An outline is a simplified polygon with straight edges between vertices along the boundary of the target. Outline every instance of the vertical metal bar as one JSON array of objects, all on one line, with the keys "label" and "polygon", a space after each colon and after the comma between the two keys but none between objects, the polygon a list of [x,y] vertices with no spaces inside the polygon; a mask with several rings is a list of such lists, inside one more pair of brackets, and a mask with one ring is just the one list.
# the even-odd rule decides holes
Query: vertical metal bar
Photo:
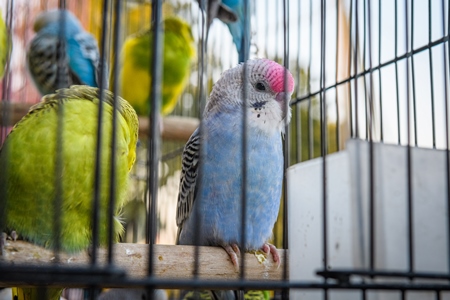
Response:
[{"label": "vertical metal bar", "polygon": [[[200,101],[199,109],[200,109],[199,113],[200,117],[203,116],[203,112],[205,107],[206,101],[205,89],[207,85],[205,83],[206,66],[205,62],[206,42],[206,32],[205,28],[206,18],[204,12],[201,16],[201,35],[200,40],[201,40],[199,52],[198,78],[199,82],[199,103]],[[196,245],[194,253],[194,258],[195,256],[193,274],[194,278],[197,278],[199,274],[199,249],[198,245],[200,244],[200,233],[197,229],[194,234],[194,245]],[[203,165],[202,161],[204,156],[205,142],[203,141],[200,146],[198,173],[197,177],[198,190],[202,190],[203,180]],[[202,228],[202,221],[200,217],[199,209],[193,211],[196,228]],[[207,11],[208,9],[206,0],[199,0],[201,11]],[[202,195],[200,192],[196,200],[198,207],[202,207],[203,203]],[[203,122],[200,122],[199,131],[201,137],[203,130]]]},{"label": "vertical metal bar", "polygon": [[[275,9],[275,19],[277,19],[279,15],[279,1],[274,1]],[[278,44],[280,34],[279,31],[280,31],[280,27],[279,26],[275,26],[275,39],[277,42]],[[275,47],[275,60],[279,60],[280,56],[279,55],[278,47]]]},{"label": "vertical metal bar", "polygon": [[160,118],[161,98],[162,70],[163,37],[162,34],[162,0],[156,0],[152,2],[152,18],[151,22],[152,26],[153,43],[151,46],[151,88],[150,94],[151,104],[151,109],[149,114],[151,130],[149,131],[147,170],[148,178],[147,184],[150,190],[150,195],[149,202],[150,206],[148,212],[148,227],[146,240],[149,244],[148,261],[148,267],[147,274],[152,277],[154,268],[153,256],[157,225],[157,206],[159,154],[160,146]]},{"label": "vertical metal bar", "polygon": [[355,80],[354,86],[355,102],[355,135],[358,140],[360,138],[359,125],[359,114],[358,109],[359,111],[358,90],[358,53],[359,45],[358,47],[359,41],[359,19],[358,15],[359,9],[358,0],[355,0],[355,40],[354,55],[353,60],[354,58],[354,64],[353,64]]},{"label": "vertical metal bar", "polygon": [[[446,162],[447,202],[447,248],[448,258],[447,256],[448,270],[450,275],[450,155],[450,145],[449,130],[448,97],[448,83],[447,66],[450,71],[450,56],[447,61],[447,55],[450,55],[450,4],[448,4],[447,19],[447,43],[443,45],[444,76],[444,105],[445,125],[446,147]],[[442,0],[442,31],[445,35],[445,0]]]},{"label": "vertical metal bar", "polygon": [[[325,72],[326,68],[326,56],[325,51],[326,43],[326,0],[321,0],[321,52],[320,75],[320,112],[321,144],[322,166],[322,218],[322,229],[323,239],[322,243],[323,249],[323,269],[328,270],[328,232],[327,228],[328,224],[327,215],[327,170],[326,172],[327,164],[326,156],[327,152],[327,139],[326,132],[327,134],[326,101],[326,93],[325,88],[326,76]],[[324,289],[324,299],[328,300],[328,290]],[[325,277],[325,283],[327,280]]]},{"label": "vertical metal bar", "polygon": [[[366,70],[366,64],[367,42],[367,8],[366,6],[367,0],[363,0],[363,50],[362,67],[363,65],[362,71],[365,72]],[[364,89],[364,96],[365,94],[364,102],[364,106],[366,125],[366,140],[370,139],[369,138],[369,116],[370,112],[369,111],[370,109],[368,104],[369,94],[370,92],[367,91],[367,88],[366,75],[363,75]]]},{"label": "vertical metal bar", "polygon": [[[302,161],[302,122],[302,115],[301,117],[302,112],[301,105],[299,104],[295,104],[293,108],[294,113],[295,117],[295,121],[294,125],[296,130],[295,131],[295,137],[292,137],[295,147],[295,163],[298,163]],[[296,96],[299,97],[300,94],[297,92]],[[299,86],[299,82],[297,82],[297,86]],[[298,72],[297,75],[298,77],[300,72]]]},{"label": "vertical metal bar", "polygon": [[108,56],[106,52],[106,40],[108,27],[108,11],[110,0],[104,0],[102,11],[102,24],[100,50],[100,67],[102,71],[99,81],[99,92],[98,90],[99,98],[98,112],[97,133],[97,141],[95,157],[95,168],[94,191],[92,218],[93,229],[92,227],[93,244],[91,260],[91,264],[93,265],[97,264],[97,247],[99,243],[99,215],[101,191],[101,163],[103,125],[103,110],[104,88],[106,85],[106,77],[104,64]]},{"label": "vertical metal bar", "polygon": [[[363,2],[363,41],[362,62],[362,66],[361,71],[364,72],[366,71],[366,42],[367,40],[366,35],[367,29],[366,31],[367,23],[366,16],[367,12],[366,5],[367,0],[362,0]],[[364,100],[365,132],[365,139],[368,140],[369,124],[369,119],[368,115],[369,115],[368,111],[369,111],[367,102],[368,94],[367,84],[366,79],[366,75],[362,75],[362,77],[364,88],[364,93],[365,97]]]},{"label": "vertical metal bar", "polygon": [[[335,0],[336,14],[336,43],[335,64],[336,64],[335,71],[335,82],[337,86],[338,80],[338,70],[339,48],[339,40],[338,42],[339,34],[339,0]],[[339,106],[338,87],[336,87],[335,92],[336,117],[336,133],[335,131],[336,137],[336,151],[339,151],[340,147],[340,125]]]},{"label": "vertical metal bar", "polygon": [[[383,142],[384,140],[383,116],[382,95],[382,84],[381,67],[378,71],[379,85],[379,96],[380,118],[380,141]],[[378,65],[381,65],[381,56],[382,46],[381,48],[382,42],[382,25],[381,27],[382,22],[381,20],[382,0],[378,0]],[[369,13],[370,15],[370,11],[369,9]]]},{"label": "vertical metal bar", "polygon": [[[63,178],[64,161],[63,152],[64,151],[63,144],[64,120],[64,106],[62,101],[58,101],[57,110],[56,146],[55,149],[55,166],[54,173],[55,197],[53,200],[53,231],[54,243],[53,247],[55,258],[55,263],[59,263],[59,253],[61,249],[61,221],[62,205],[64,194],[61,178]],[[60,79],[65,77],[66,49],[67,46],[65,38],[67,21],[66,18],[66,4],[64,0],[59,0],[59,8],[62,12],[58,21],[59,22],[58,41],[59,44],[58,53],[56,86],[60,88],[61,84]]]},{"label": "vertical metal bar", "polygon": [[[431,104],[431,108],[432,130],[432,140],[433,148],[436,148],[436,132],[435,115],[434,86],[433,63],[433,59],[432,50],[431,46],[428,50],[429,56],[430,79]],[[431,44],[432,40],[432,5],[431,0],[428,0],[428,25],[429,29],[428,34],[428,39],[429,45]]]},{"label": "vertical metal bar", "polygon": [[[366,240],[364,223],[363,208],[362,194],[361,187],[361,175],[362,171],[360,165],[361,161],[360,157],[361,153],[359,144],[357,144],[357,148],[356,155],[357,166],[356,170],[357,174],[356,176],[358,184],[356,184],[356,188],[357,198],[360,201],[357,201],[357,216],[359,227],[360,229],[358,233],[359,243],[358,243],[360,255],[359,256],[362,266],[366,266],[366,261],[365,240]],[[356,139],[360,139],[359,126],[359,111],[358,78],[358,67],[359,35],[359,6],[359,2],[360,1],[356,0],[355,9],[355,35],[354,58],[354,71],[355,81],[354,85],[355,95],[355,133]]]},{"label": "vertical metal bar", "polygon": [[395,59],[396,57],[395,64],[396,86],[396,92],[397,114],[397,123],[398,141],[397,141],[399,145],[401,144],[400,117],[400,99],[399,95],[398,66],[398,13],[398,4],[397,0],[395,0],[395,24],[394,28],[395,32],[394,37]]},{"label": "vertical metal bar", "polygon": [[[241,158],[242,170],[242,178],[241,182],[242,186],[241,191],[241,199],[242,203],[241,210],[241,239],[240,241],[242,250],[244,249],[247,241],[246,223],[247,207],[247,177],[248,171],[247,167],[248,147],[247,138],[248,134],[247,130],[248,120],[246,110],[247,110],[248,92],[247,88],[248,76],[248,70],[247,61],[244,61],[242,73],[243,78],[242,103],[242,122],[241,126],[242,140],[241,148],[242,154]],[[244,0],[243,4],[244,16],[246,16],[244,19],[244,40],[248,42],[249,28],[249,6],[249,0]],[[241,268],[240,278],[243,282],[245,278],[245,269],[246,265],[244,255],[242,255],[240,268]],[[244,57],[248,59],[248,47],[244,47]]]},{"label": "vertical metal bar", "polygon": [[409,54],[409,26],[408,3],[409,0],[405,0],[405,44],[406,48],[405,53],[407,53],[406,62],[406,96],[407,118],[407,148],[407,190],[407,217],[408,239],[408,258],[409,272],[414,272],[414,254],[413,249],[414,245],[413,236],[413,219],[412,182],[412,173],[411,150],[411,144],[410,105],[410,91],[409,68],[409,64],[408,57],[412,55],[412,50]]},{"label": "vertical metal bar", "polygon": [[[266,0],[265,3],[265,13],[264,20],[269,20],[269,10],[268,6],[269,0]],[[267,46],[268,42],[267,39],[264,39],[264,46],[265,56],[268,56],[267,49],[268,48]],[[269,22],[264,22],[264,32],[268,33],[269,31]]]},{"label": "vertical metal bar", "polygon": [[244,32],[243,39],[244,45],[243,49],[244,49],[243,53],[244,61],[246,61],[249,59],[251,36],[251,24],[250,20],[251,16],[250,5],[250,0],[244,0],[244,21],[243,25],[245,29]]},{"label": "vertical metal bar", "polygon": [[[302,162],[302,144],[303,146],[302,139],[302,111],[300,103],[296,103],[295,106],[295,110],[296,114],[295,123],[296,135],[295,139],[296,153],[296,163]],[[300,1],[296,3],[298,4],[297,11],[297,18],[298,22],[297,27],[298,32],[297,37],[297,50],[298,52],[296,57],[297,79],[297,94],[296,92],[297,99],[301,94],[301,78],[302,74],[300,64],[301,35],[301,3]]]},{"label": "vertical metal bar", "polygon": [[[288,91],[288,79],[289,57],[289,0],[284,0],[283,3],[283,52],[283,58],[285,70],[284,77],[284,91]],[[288,217],[288,209],[289,205],[288,192],[288,182],[286,176],[283,176],[283,182],[284,180],[283,189],[283,194],[284,198],[283,205],[283,248],[287,250],[289,247],[289,242],[288,238],[289,234]],[[285,132],[284,147],[285,151],[284,160],[284,170],[290,166],[290,133],[289,128],[288,119],[286,116],[285,121]],[[287,259],[284,259],[283,264],[283,280],[286,281],[288,280],[288,263]],[[287,288],[282,290],[282,299],[288,299],[289,295],[289,289]],[[288,101],[286,93],[286,97],[285,101]]]},{"label": "vertical metal bar", "polygon": [[[308,102],[308,126],[307,135],[309,148],[308,159],[312,159],[314,156],[314,130],[313,126],[314,126],[312,114],[312,98],[313,97],[309,97]],[[311,94],[311,75],[312,53],[312,8],[313,2],[310,0],[309,3],[309,59],[307,73],[308,79],[307,94],[310,96]]]},{"label": "vertical metal bar", "polygon": [[121,0],[115,0],[114,12],[115,18],[114,17],[113,40],[113,47],[112,51],[113,57],[113,68],[114,72],[113,77],[113,104],[112,127],[111,156],[111,161],[110,180],[109,191],[110,195],[109,200],[108,223],[108,263],[110,266],[113,262],[113,254],[112,247],[114,236],[114,218],[116,198],[116,178],[117,166],[116,161],[117,129],[118,107],[118,73],[119,67],[118,60],[118,56],[120,37],[121,15]]},{"label": "vertical metal bar", "polygon": [[[411,55],[411,64],[412,86],[412,96],[413,108],[414,130],[414,144],[417,148],[418,143],[417,136],[417,128],[416,124],[417,122],[416,105],[416,98],[415,77],[414,56],[415,55]],[[411,52],[413,51],[414,47],[414,0],[411,0]]]},{"label": "vertical metal bar", "polygon": [[441,299],[440,295],[440,291],[438,290],[435,291],[436,295],[436,300],[440,300]]},{"label": "vertical metal bar", "polygon": [[[351,49],[353,48],[352,45],[352,31],[353,9],[353,0],[350,0],[349,17],[349,43],[348,48],[349,46],[348,56],[348,60],[347,75],[348,73],[350,77],[351,75],[351,68],[352,62],[351,64],[352,53]],[[351,95],[351,82],[350,80],[347,86],[348,90],[349,102],[349,117],[350,137],[352,138],[354,137],[353,124],[352,96]],[[356,79],[354,82],[355,82],[356,85]]]},{"label": "vertical metal bar", "polygon": [[371,0],[368,0],[368,39],[369,71],[370,69],[369,76],[370,91],[369,94],[369,127],[368,131],[369,147],[369,186],[370,192],[369,207],[370,205],[369,214],[369,229],[370,233],[369,242],[369,265],[371,270],[374,270],[375,266],[375,256],[376,252],[375,245],[375,175],[374,152],[373,135],[374,117],[373,119],[374,113],[373,92],[374,86],[373,88],[372,53],[372,42],[371,19]]}]

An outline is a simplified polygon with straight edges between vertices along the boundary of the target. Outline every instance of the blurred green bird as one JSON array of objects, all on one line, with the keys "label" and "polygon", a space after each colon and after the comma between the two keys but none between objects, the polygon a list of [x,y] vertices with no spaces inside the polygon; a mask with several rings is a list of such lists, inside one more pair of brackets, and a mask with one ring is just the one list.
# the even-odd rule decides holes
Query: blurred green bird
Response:
[{"label": "blurred green bird", "polygon": [[2,16],[2,12],[0,9],[0,79],[3,78],[5,71],[8,58],[11,51],[12,45],[10,41],[8,32],[7,27]]},{"label": "blurred green bird", "polygon": [[[0,196],[5,213],[4,223],[7,227],[1,229],[14,230],[26,240],[48,248],[54,248],[58,238],[54,228],[55,220],[54,204],[56,197],[61,196],[59,236],[61,250],[72,253],[86,249],[92,242],[92,205],[94,197],[95,163],[96,163],[98,108],[99,102],[97,88],[86,86],[73,86],[70,88],[57,90],[55,94],[44,96],[41,102],[33,106],[28,113],[14,127],[0,150]],[[124,229],[117,215],[126,198],[129,173],[136,159],[136,144],[138,136],[138,119],[134,110],[128,102],[118,97],[118,107],[115,155],[116,165],[116,206],[113,232],[116,242]],[[106,244],[108,236],[108,215],[112,146],[112,130],[113,94],[105,90],[104,98],[102,131],[100,185],[99,240],[101,244]],[[22,289],[23,299],[38,299],[36,289]],[[57,289],[49,289],[48,299],[58,298],[61,290]],[[57,156],[60,160],[60,174],[56,170]],[[59,116],[63,117],[62,122],[58,122]],[[56,189],[59,183],[61,190]],[[56,149],[60,149],[59,157]]]},{"label": "blurred green bird", "polygon": [[[176,105],[178,100],[186,85],[189,77],[191,64],[195,55],[195,45],[190,26],[182,20],[176,17],[171,16],[164,19],[163,24],[164,33],[163,38],[163,58],[162,66],[163,70],[162,87],[161,91],[162,95],[161,114],[166,115],[172,112]],[[118,81],[119,83],[119,92],[135,109],[138,115],[148,115],[150,110],[151,60],[151,55],[153,39],[153,34],[151,28],[128,37],[124,42],[121,53],[121,63]],[[110,86],[113,86],[112,81]]]}]

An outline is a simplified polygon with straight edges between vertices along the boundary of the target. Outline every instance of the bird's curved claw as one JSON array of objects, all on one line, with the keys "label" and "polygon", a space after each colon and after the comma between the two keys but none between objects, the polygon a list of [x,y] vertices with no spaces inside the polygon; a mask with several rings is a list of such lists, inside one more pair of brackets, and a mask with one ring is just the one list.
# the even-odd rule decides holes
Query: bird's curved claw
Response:
[{"label": "bird's curved claw", "polygon": [[266,255],[272,254],[273,260],[277,265],[277,268],[279,268],[281,263],[281,259],[277,249],[275,246],[269,243],[267,243],[263,245],[261,249]]},{"label": "bird's curved claw", "polygon": [[235,267],[235,268],[238,273],[239,269],[239,262],[238,258],[240,257],[240,250],[237,244],[230,244],[232,245],[228,245],[222,246],[228,254],[230,257],[231,261]]}]

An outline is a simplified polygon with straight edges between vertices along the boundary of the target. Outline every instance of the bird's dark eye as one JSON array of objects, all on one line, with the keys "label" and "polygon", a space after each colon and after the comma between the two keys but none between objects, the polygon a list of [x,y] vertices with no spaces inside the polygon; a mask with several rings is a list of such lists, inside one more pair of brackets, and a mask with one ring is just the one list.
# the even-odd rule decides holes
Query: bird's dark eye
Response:
[{"label": "bird's dark eye", "polygon": [[261,91],[265,91],[266,89],[265,85],[263,83],[259,82],[255,84],[257,85],[255,86],[257,90]]}]

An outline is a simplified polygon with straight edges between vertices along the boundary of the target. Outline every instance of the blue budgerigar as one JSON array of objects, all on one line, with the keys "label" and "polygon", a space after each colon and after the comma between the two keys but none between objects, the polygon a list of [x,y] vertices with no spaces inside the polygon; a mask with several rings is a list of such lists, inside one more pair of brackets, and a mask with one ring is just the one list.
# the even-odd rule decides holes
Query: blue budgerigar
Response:
[{"label": "blue budgerigar", "polygon": [[[282,189],[283,169],[282,134],[286,124],[290,119],[290,109],[288,103],[294,88],[293,76],[282,65],[267,59],[247,60],[247,78],[243,79],[244,63],[226,71],[214,86],[205,109],[202,126],[193,133],[186,145],[182,157],[182,169],[178,199],[176,220],[178,227],[177,243],[181,244],[194,245],[197,231],[199,245],[222,246],[229,255],[233,264],[238,268],[240,251],[262,250],[267,254],[271,253],[275,263],[281,263],[276,247],[268,243],[278,214]],[[242,202],[241,198],[242,180],[242,146],[243,96],[244,82],[247,89],[245,112],[247,116],[247,156],[246,225],[243,229],[241,223]],[[241,234],[244,229],[246,233],[246,244],[241,246]],[[202,183],[197,182],[201,171]]]},{"label": "blue budgerigar", "polygon": [[[207,24],[208,32],[211,25],[214,19],[217,18],[226,24],[231,34],[239,56],[239,62],[243,62],[245,60],[244,49],[245,42],[244,37],[245,28],[244,15],[244,0],[209,0],[207,3]],[[201,0],[196,0],[200,3]],[[246,42],[249,44],[249,41]]]},{"label": "blue budgerigar", "polygon": [[99,52],[96,40],[90,33],[86,32],[77,18],[70,12],[66,10],[52,10],[41,13],[36,19],[34,23],[34,30],[37,34],[31,41],[27,55],[28,68],[33,79],[37,87],[41,94],[46,94],[53,93],[60,88],[66,88],[72,85],[88,85],[94,87],[98,87],[99,77]]}]

